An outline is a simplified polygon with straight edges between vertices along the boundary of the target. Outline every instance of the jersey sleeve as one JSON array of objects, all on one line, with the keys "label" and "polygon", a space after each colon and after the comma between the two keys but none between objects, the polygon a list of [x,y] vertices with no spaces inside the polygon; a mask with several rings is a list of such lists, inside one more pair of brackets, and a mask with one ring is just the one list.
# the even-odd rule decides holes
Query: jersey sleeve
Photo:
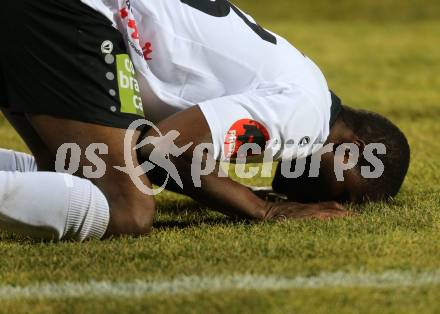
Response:
[{"label": "jersey sleeve", "polygon": [[324,126],[328,123],[325,112],[325,108],[321,110],[315,99],[302,90],[289,86],[275,86],[256,90],[246,93],[211,100],[198,104],[202,111],[210,127],[214,149],[214,159],[219,160],[227,160],[232,158],[243,157],[237,155],[241,146],[248,143],[256,143],[275,160],[300,158],[308,156],[320,148],[328,135],[328,127]]}]

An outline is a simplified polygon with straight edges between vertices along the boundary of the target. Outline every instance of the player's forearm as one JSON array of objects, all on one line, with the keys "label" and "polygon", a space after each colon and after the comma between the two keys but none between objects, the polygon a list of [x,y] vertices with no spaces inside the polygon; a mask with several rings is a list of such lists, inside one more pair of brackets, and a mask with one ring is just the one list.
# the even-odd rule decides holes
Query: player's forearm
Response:
[{"label": "player's forearm", "polygon": [[183,185],[183,193],[198,201],[202,202],[210,207],[230,216],[243,218],[260,220],[264,219],[268,210],[267,202],[257,196],[247,187],[226,177],[219,177],[217,169],[211,174],[200,177],[200,187],[194,184],[191,172],[191,162],[193,161],[186,158],[177,158],[173,160],[182,177]]},{"label": "player's forearm", "polygon": [[[196,187],[193,180],[193,175],[191,172],[191,159],[183,157],[171,158],[178,171],[184,187],[182,188],[172,180],[169,179],[165,187],[167,190],[186,195],[209,206],[209,207],[217,210],[230,216],[241,217],[252,219],[263,219],[266,211],[266,205],[264,201],[264,197],[260,197],[250,189],[228,178],[218,177],[216,169],[212,174],[200,177],[200,186]],[[148,176],[151,181],[158,186],[162,186],[166,180],[167,176],[167,172],[163,169],[157,167],[149,172]],[[140,161],[141,163],[146,160],[144,155]]]},{"label": "player's forearm", "polygon": [[259,220],[263,220],[266,216],[268,209],[267,202],[257,196],[244,186],[229,179],[216,180],[219,178],[212,176],[202,182],[202,186],[199,191],[195,191],[197,195],[206,198],[206,204],[230,216],[237,217]]}]

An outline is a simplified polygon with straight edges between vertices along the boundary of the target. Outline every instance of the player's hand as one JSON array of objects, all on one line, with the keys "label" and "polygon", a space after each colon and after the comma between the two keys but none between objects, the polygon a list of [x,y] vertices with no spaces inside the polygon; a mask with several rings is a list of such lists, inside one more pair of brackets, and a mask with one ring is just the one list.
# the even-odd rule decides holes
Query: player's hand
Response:
[{"label": "player's hand", "polygon": [[325,202],[312,204],[308,204],[285,202],[287,203],[269,203],[266,218],[266,220],[276,220],[299,219],[308,219],[313,218],[322,220],[327,219],[351,216],[352,213],[344,209],[342,205],[336,202]]}]

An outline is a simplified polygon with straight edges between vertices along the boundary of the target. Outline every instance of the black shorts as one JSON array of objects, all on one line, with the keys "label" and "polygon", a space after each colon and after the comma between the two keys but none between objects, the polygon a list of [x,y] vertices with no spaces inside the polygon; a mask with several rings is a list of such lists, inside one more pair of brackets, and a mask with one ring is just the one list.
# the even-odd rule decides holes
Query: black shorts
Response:
[{"label": "black shorts", "polygon": [[0,40],[2,44],[0,50],[0,106],[5,107],[11,112],[33,114],[41,114],[118,128],[127,128],[131,122],[144,117],[139,88],[123,37],[106,17],[85,5],[78,0],[9,0],[2,2],[0,13]]}]

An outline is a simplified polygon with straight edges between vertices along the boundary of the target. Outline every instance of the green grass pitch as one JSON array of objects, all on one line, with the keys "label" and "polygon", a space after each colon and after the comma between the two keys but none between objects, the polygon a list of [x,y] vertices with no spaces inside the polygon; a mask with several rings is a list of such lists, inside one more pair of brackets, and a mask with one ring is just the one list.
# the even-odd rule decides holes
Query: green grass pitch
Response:
[{"label": "green grass pitch", "polygon": [[[153,235],[142,238],[124,238],[101,242],[44,244],[34,243],[6,234],[0,234],[0,312],[17,313],[77,312],[144,313],[410,313],[440,312],[440,286],[438,282],[422,285],[371,287],[361,285],[307,288],[293,287],[282,290],[238,289],[215,291],[205,290],[173,294],[146,294],[140,297],[120,296],[46,298],[6,296],[5,287],[29,287],[41,282],[60,284],[70,282],[87,284],[92,281],[124,282],[149,281],[167,281],[184,276],[195,276],[199,278],[250,274],[256,276],[279,276],[283,278],[310,277],[336,272],[381,274],[388,271],[416,274],[440,271],[440,30],[440,10],[438,1],[350,1],[330,2],[318,0],[296,4],[290,0],[260,1],[243,0],[240,4],[266,27],[286,37],[297,47],[317,62],[325,73],[331,87],[347,104],[385,114],[400,126],[408,136],[412,149],[412,165],[402,191],[392,204],[373,204],[361,207],[362,213],[351,218],[331,221],[295,221],[282,223],[250,224],[234,221],[212,212],[186,198],[167,193],[158,196],[159,209]],[[20,150],[27,149],[4,120],[0,118],[0,146]],[[246,183],[269,184],[267,180],[254,180]]]}]

